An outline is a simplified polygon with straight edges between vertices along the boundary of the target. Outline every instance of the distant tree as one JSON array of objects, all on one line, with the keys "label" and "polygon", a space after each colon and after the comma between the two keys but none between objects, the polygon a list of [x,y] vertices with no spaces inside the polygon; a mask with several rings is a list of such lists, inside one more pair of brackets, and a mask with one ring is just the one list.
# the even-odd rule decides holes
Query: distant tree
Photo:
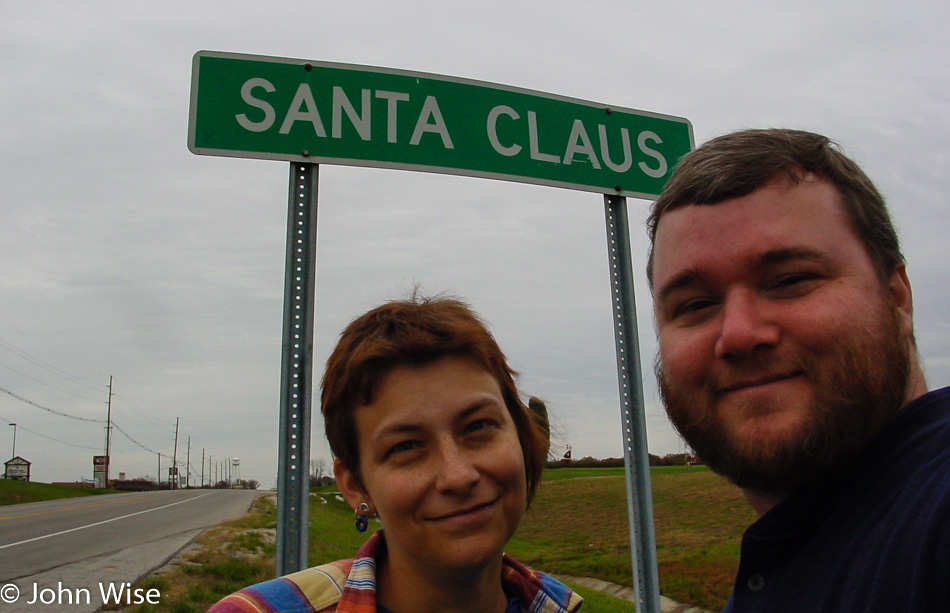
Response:
[{"label": "distant tree", "polygon": [[611,458],[599,459],[588,456],[577,460],[569,461],[562,459],[554,461],[549,461],[546,466],[549,468],[565,468],[569,467],[580,468],[615,468],[624,466],[624,462],[623,458]]},{"label": "distant tree", "polygon": [[689,454],[683,453],[678,453],[676,454],[668,454],[663,456],[661,465],[672,466],[685,466],[690,458]]},{"label": "distant tree", "polygon": [[311,489],[320,487],[324,485],[329,481],[332,481],[332,478],[326,474],[326,461],[323,457],[310,460],[310,471],[309,486]]},{"label": "distant tree", "polygon": [[111,485],[111,489],[122,491],[149,491],[158,489],[158,484],[153,480],[142,477],[129,480],[112,480]]}]

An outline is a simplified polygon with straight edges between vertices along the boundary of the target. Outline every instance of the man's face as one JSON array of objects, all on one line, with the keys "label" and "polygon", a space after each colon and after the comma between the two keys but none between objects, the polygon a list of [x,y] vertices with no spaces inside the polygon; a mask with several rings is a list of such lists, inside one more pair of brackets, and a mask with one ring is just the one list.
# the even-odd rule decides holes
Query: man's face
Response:
[{"label": "man's face", "polygon": [[810,176],[796,185],[780,178],[746,196],[711,205],[691,205],[663,214],[658,225],[654,248],[654,301],[659,339],[658,374],[667,410],[675,426],[704,461],[741,486],[764,493],[785,494],[820,471],[830,469],[859,451],[907,401],[911,324],[910,291],[902,267],[883,283],[848,220],[833,185]]}]

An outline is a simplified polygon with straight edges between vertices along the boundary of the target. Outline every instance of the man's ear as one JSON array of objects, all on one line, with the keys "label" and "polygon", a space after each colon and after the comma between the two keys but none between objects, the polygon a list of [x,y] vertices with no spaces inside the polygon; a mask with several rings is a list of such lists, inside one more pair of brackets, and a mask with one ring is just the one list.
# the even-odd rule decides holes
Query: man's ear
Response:
[{"label": "man's ear", "polygon": [[334,473],[338,487],[342,495],[349,505],[355,510],[361,502],[365,502],[374,508],[372,501],[364,489],[358,477],[355,473],[344,466],[341,460],[338,458],[334,460]]},{"label": "man's ear", "polygon": [[911,287],[907,274],[905,264],[899,263],[895,268],[891,274],[888,289],[894,301],[895,306],[902,322],[902,329],[909,339],[913,334],[913,303]]}]

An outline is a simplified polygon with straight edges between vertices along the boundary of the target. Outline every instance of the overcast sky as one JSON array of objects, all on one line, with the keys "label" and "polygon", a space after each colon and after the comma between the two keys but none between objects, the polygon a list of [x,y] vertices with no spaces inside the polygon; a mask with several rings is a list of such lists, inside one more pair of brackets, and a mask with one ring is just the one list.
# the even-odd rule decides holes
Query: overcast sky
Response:
[{"label": "overcast sky", "polygon": [[[276,479],[280,356],[288,162],[194,156],[186,147],[192,57],[200,49],[388,67],[468,78],[688,118],[697,144],[723,133],[746,127],[788,127],[822,132],[839,142],[863,166],[887,198],[901,233],[915,294],[918,340],[931,388],[950,382],[950,323],[947,312],[950,163],[950,6],[936,1],[797,2],[782,8],[766,2],[439,2],[20,2],[1,0],[0,45],[0,457],[10,458],[15,421],[17,454],[32,462],[34,481],[73,480],[92,477],[92,456],[103,451],[104,425],[105,421],[108,378],[114,376],[112,476],[151,476],[173,451],[175,420],[180,417],[179,463],[191,436],[191,464],[200,472],[201,459],[241,458],[241,476],[273,485]],[[429,293],[450,292],[467,299],[489,323],[520,377],[522,392],[546,399],[556,426],[555,451],[571,443],[576,457],[622,455],[603,202],[597,194],[463,177],[324,165],[320,169],[315,351],[318,376],[336,337],[350,319],[384,300],[406,296],[416,284]],[[650,452],[662,455],[685,450],[660,409],[651,367],[656,350],[651,303],[644,277],[646,201],[629,200]],[[315,406],[312,457],[330,458]]]}]

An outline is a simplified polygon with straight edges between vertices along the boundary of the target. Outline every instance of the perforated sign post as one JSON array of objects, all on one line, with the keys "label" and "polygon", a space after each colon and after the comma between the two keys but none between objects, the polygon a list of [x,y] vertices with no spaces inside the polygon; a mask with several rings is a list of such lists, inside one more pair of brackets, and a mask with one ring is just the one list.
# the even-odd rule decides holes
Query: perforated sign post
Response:
[{"label": "perforated sign post", "polygon": [[282,356],[278,490],[278,575],[306,567],[313,319],[318,164],[325,163],[454,174],[561,187],[604,194],[610,264],[634,578],[638,611],[660,612],[653,519],[626,202],[626,196],[651,199],[659,193],[677,160],[693,147],[692,129],[685,119],[482,82],[407,71],[313,61],[202,51],[194,56],[188,146],[196,154],[286,161],[291,162]]}]

